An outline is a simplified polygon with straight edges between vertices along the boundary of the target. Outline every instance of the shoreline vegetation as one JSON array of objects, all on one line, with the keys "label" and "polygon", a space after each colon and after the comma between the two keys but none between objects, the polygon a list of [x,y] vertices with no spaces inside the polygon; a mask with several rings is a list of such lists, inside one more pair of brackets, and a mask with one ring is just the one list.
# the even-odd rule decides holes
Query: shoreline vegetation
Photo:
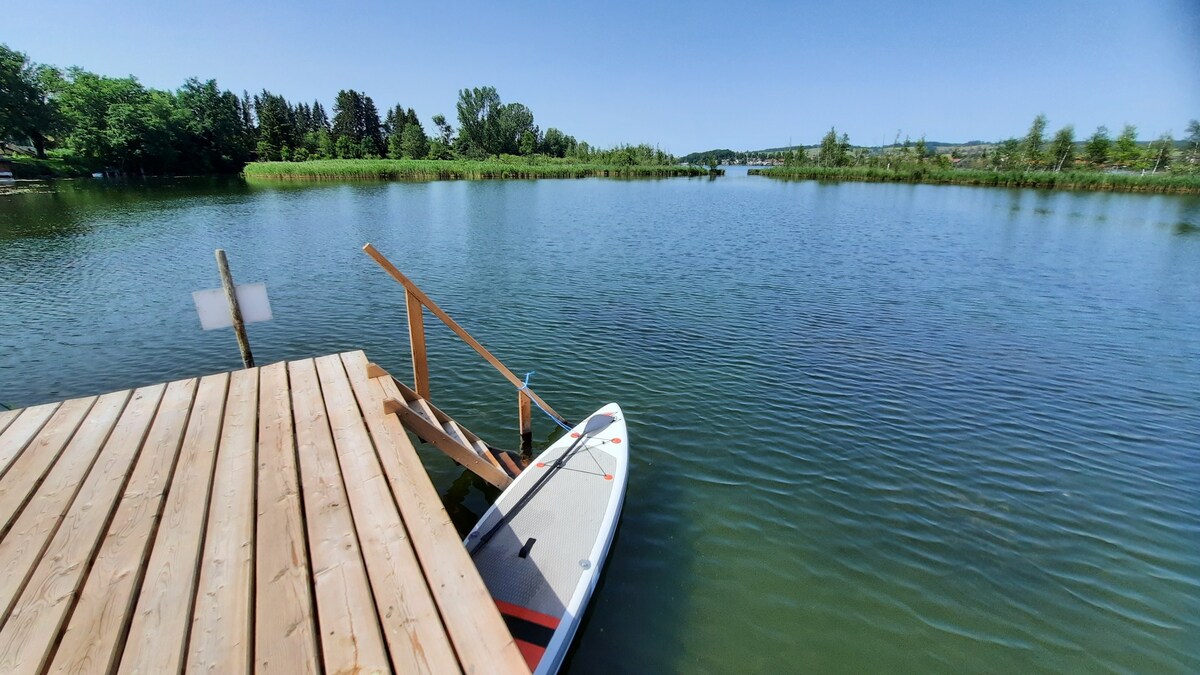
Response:
[{"label": "shoreline vegetation", "polygon": [[781,166],[763,169],[749,169],[748,174],[787,180],[815,180],[914,183],[995,187],[1181,194],[1200,194],[1200,175],[1113,173],[1089,171],[1074,171],[1066,172],[1013,170],[1005,171],[927,167],[902,167],[898,168],[864,167]]},{"label": "shoreline vegetation", "polygon": [[245,166],[244,174],[247,179],[286,180],[429,180],[575,178],[596,177],[641,178],[691,177],[712,175],[709,169],[687,165],[633,164],[627,165],[575,162],[530,160],[520,157],[503,156],[486,160],[346,159],[313,160],[302,162],[254,162]]},{"label": "shoreline vegetation", "polygon": [[190,78],[174,91],[147,87],[135,77],[108,77],[77,67],[64,68],[32,62],[25,54],[0,43],[0,154],[9,154],[16,178],[90,176],[122,177],[239,174],[255,177],[335,179],[340,178],[499,178],[604,176],[643,177],[714,175],[721,173],[681,165],[674,155],[648,143],[596,147],[556,128],[538,126],[531,109],[518,102],[503,102],[493,86],[460,89],[455,106],[457,128],[441,113],[423,122],[414,109],[395,104],[382,110],[367,93],[346,88],[338,91],[328,111],[320,100],[296,103],[266,89],[256,94],[222,90],[214,79]]},{"label": "shoreline vegetation", "polygon": [[1050,135],[1046,115],[1037,115],[1023,138],[1012,137],[991,144],[979,140],[961,144],[927,142],[923,136],[913,143],[907,136],[901,145],[899,132],[891,145],[868,147],[851,145],[848,135],[831,128],[818,145],[792,147],[744,153],[721,150],[684,156],[684,160],[712,165],[762,160],[775,166],[749,170],[749,174],[784,179],[799,179],[921,183],[1053,189],[1157,193],[1200,194],[1200,120],[1190,120],[1180,141],[1167,131],[1150,142],[1139,141],[1137,127],[1126,123],[1114,140],[1103,125],[1085,139],[1077,140],[1073,126],[1068,124]]}]

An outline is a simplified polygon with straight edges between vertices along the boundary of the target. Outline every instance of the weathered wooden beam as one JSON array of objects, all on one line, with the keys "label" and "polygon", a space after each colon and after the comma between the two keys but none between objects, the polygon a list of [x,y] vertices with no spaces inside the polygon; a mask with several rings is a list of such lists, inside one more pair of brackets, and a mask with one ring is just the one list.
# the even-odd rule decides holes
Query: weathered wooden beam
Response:
[{"label": "weathered wooden beam", "polygon": [[254,368],[254,362],[236,294],[235,287],[228,264],[224,249],[216,249],[215,255],[222,284],[229,305],[232,322],[241,355],[245,368]]},{"label": "weathered wooden beam", "polygon": [[423,318],[422,302],[415,294],[406,289],[406,304],[412,363],[414,378],[414,388],[421,397],[427,399],[431,398],[428,366]]}]

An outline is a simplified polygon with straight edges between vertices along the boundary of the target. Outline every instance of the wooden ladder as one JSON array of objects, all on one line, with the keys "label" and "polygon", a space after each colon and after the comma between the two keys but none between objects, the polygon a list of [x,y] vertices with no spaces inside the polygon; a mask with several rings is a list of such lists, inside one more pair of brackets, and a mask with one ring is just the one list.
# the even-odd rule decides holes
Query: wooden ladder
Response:
[{"label": "wooden ladder", "polygon": [[[529,461],[511,453],[490,447],[475,434],[405,385],[392,379],[398,395],[384,400],[385,413],[398,415],[403,425],[423,441],[431,444],[496,487],[503,489],[526,467]],[[378,376],[392,377],[385,372]]]},{"label": "wooden ladder", "polygon": [[530,448],[532,433],[532,407],[533,403],[564,425],[566,420],[466,331],[376,249],[369,242],[362,249],[405,289],[407,322],[412,360],[414,387],[410,388],[401,383],[376,364],[369,364],[368,373],[369,377],[385,377],[384,386],[392,395],[385,403],[385,411],[398,415],[404,426],[423,440],[432,444],[460,464],[501,489],[506,488],[528,462],[513,454],[493,448],[431,404],[429,369],[425,343],[424,310],[428,310],[517,388],[518,420],[523,454]]}]

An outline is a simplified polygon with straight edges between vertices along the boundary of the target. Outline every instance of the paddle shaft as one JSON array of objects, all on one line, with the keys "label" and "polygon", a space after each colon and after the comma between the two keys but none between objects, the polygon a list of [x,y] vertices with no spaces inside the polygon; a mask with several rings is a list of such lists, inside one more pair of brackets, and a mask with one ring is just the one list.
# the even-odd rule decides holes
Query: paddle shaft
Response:
[{"label": "paddle shaft", "polygon": [[592,425],[592,420],[590,419],[584,430],[580,435],[568,448],[549,468],[509,511],[502,516],[499,521],[485,533],[470,551],[471,555],[479,550],[491,540],[501,527],[515,517],[550,478],[560,470],[574,453],[578,447],[582,443],[593,434],[609,425],[605,424],[593,430],[588,430]]}]

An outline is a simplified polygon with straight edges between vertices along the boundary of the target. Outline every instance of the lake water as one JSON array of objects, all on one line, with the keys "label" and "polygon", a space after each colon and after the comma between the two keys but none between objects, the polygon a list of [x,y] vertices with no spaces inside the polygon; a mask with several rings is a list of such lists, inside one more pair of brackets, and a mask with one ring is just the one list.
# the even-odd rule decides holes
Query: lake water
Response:
[{"label": "lake water", "polygon": [[[773,181],[735,170],[721,179],[372,183],[260,186],[237,181],[187,180],[119,186],[77,182],[20,185],[0,193],[0,403],[19,406],[240,367],[230,331],[200,332],[189,293],[218,284],[212,249],[225,247],[238,282],[266,281],[276,320],[248,328],[259,363],[359,348],[398,375],[409,372],[402,292],[359,248],[371,241],[516,372],[536,370],[532,385],[555,408],[575,420],[612,399],[625,406],[632,436],[632,472],[621,529],[568,669],[569,673],[688,672],[972,673],[977,672],[1200,672],[1200,198],[937,186]],[[516,446],[514,389],[447,330],[428,319],[433,399],[492,444]],[[435,451],[425,453],[435,481],[464,532],[491,496]],[[538,416],[534,435],[543,446],[555,428]]]}]

